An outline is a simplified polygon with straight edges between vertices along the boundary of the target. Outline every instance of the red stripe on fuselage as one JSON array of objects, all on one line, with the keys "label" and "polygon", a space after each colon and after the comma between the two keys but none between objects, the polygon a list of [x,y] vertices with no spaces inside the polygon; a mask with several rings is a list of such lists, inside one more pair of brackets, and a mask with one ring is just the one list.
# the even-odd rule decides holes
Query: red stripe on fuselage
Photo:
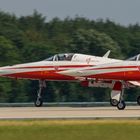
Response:
[{"label": "red stripe on fuselage", "polygon": [[[9,69],[13,70],[14,73],[14,69],[15,70],[19,69],[23,69],[23,71],[27,69],[29,69],[29,71],[27,72],[15,72],[16,73],[1,75],[5,77],[18,78],[34,79],[39,79],[54,80],[75,80],[75,78],[71,76],[67,76],[60,74],[59,74],[55,72],[61,71],[63,71],[59,69],[61,68],[65,68],[62,70],[66,70],[72,68],[81,68],[91,66],[89,65],[67,65],[63,66],[34,66],[22,67],[18,67],[14,66],[16,67],[6,68]],[[41,68],[39,69],[43,68],[41,69],[45,68],[48,69],[46,68],[51,68],[54,70],[44,70],[32,71],[32,70],[36,68]],[[31,69],[31,72],[30,70]]]},{"label": "red stripe on fuselage", "polygon": [[25,72],[12,74],[2,75],[5,77],[18,78],[22,78],[25,79],[23,78],[28,79],[36,79],[51,80],[75,80],[75,78],[70,76],[66,76],[59,74],[54,71],[37,71],[33,72]]},{"label": "red stripe on fuselage", "polygon": [[91,75],[87,76],[87,78],[91,78],[104,79],[119,80],[132,81],[130,80],[135,81],[140,80],[140,71],[131,71],[127,72],[113,72],[101,74]]},{"label": "red stripe on fuselage", "polygon": [[[10,69],[21,69],[28,68],[26,69],[33,68],[54,68],[54,70],[35,71],[31,72],[22,72],[10,74],[8,74],[2,75],[6,77],[21,78],[34,79],[38,79],[55,80],[75,80],[75,77],[71,76],[67,76],[62,74],[55,73],[61,70],[56,69],[58,70],[55,69],[55,66],[34,66],[32,67],[14,67]],[[91,78],[104,79],[121,80],[140,80],[140,71],[123,71],[121,72],[114,72],[98,74],[94,75],[86,76],[85,77]],[[98,68],[91,68],[94,70],[106,69],[125,68],[137,68],[137,66],[123,66],[121,67],[117,66],[119,67],[114,67]],[[87,67],[87,65],[68,65],[66,66],[56,66],[56,67],[63,68],[68,68]]]}]

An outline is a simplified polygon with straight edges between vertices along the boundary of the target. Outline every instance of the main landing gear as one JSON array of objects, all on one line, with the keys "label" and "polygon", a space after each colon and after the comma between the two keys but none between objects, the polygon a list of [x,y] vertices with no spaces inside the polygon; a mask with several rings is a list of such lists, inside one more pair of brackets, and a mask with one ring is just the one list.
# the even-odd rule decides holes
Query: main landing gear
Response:
[{"label": "main landing gear", "polygon": [[125,102],[123,98],[124,92],[124,86],[123,82],[117,81],[116,83],[115,81],[111,94],[110,104],[113,106],[115,106],[120,110],[124,110],[126,106]]},{"label": "main landing gear", "polygon": [[124,101],[124,100],[117,101],[116,99],[110,99],[110,103],[112,106],[116,106],[119,110],[124,110],[126,106],[125,102]]},{"label": "main landing gear", "polygon": [[[113,106],[115,106],[120,110],[124,110],[126,106],[125,102],[123,98],[125,85],[125,82],[121,81],[116,81],[114,84],[111,94],[110,104]],[[137,100],[137,104],[140,105],[140,96],[138,96]]]},{"label": "main landing gear", "polygon": [[120,96],[120,99],[117,105],[117,108],[120,110],[124,110],[126,106],[125,102],[123,98],[124,94],[124,88],[122,88]]},{"label": "main landing gear", "polygon": [[[116,106],[119,110],[124,110],[126,106],[125,101],[121,99],[120,101],[119,101],[115,99],[110,99],[110,103],[112,106]],[[137,104],[140,105],[140,96],[138,96],[137,99]],[[121,98],[122,98],[122,97],[121,96]]]},{"label": "main landing gear", "polygon": [[43,105],[43,101],[42,97],[43,89],[46,88],[46,84],[44,80],[40,80],[39,83],[39,88],[36,100],[34,103],[36,107],[41,107]]},{"label": "main landing gear", "polygon": [[120,101],[118,101],[115,99],[110,99],[110,102],[111,106],[117,106],[119,102]]},{"label": "main landing gear", "polygon": [[123,101],[123,100],[119,102],[117,106],[118,109],[120,110],[124,110],[126,106],[125,101]]},{"label": "main landing gear", "polygon": [[126,106],[125,101],[121,99],[122,100],[117,101],[116,99],[112,99],[111,98],[110,103],[112,106],[116,106],[119,110],[124,110]]}]

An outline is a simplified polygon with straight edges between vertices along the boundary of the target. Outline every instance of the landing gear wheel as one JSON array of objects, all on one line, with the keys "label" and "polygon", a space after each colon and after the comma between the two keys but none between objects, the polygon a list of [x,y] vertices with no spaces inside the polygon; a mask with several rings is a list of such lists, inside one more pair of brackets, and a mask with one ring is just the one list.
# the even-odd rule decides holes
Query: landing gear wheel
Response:
[{"label": "landing gear wheel", "polygon": [[42,98],[37,98],[37,100],[35,102],[35,106],[37,107],[41,107],[43,105],[43,101]]},{"label": "landing gear wheel", "polygon": [[119,102],[115,99],[110,99],[110,104],[113,106],[117,106]]},{"label": "landing gear wheel", "polygon": [[120,101],[117,106],[118,109],[120,110],[124,110],[126,106],[126,105],[124,101]]},{"label": "landing gear wheel", "polygon": [[137,104],[140,105],[140,96],[138,96],[137,100]]}]

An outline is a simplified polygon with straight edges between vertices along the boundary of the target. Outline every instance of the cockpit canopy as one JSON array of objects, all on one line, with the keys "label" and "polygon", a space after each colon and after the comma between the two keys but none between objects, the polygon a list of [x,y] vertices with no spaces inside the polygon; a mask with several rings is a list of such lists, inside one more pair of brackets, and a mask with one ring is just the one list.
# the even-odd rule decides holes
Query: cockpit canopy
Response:
[{"label": "cockpit canopy", "polygon": [[47,61],[71,61],[74,54],[72,53],[66,53],[62,54],[57,54],[46,59],[44,60]]},{"label": "cockpit canopy", "polygon": [[132,57],[126,60],[133,61],[140,61],[140,54],[137,55]]}]

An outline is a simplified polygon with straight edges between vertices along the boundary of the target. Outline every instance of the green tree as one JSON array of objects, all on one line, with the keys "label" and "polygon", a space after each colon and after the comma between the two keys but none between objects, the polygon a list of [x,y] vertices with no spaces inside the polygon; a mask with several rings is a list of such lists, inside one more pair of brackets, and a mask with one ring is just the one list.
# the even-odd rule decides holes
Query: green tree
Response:
[{"label": "green tree", "polygon": [[14,46],[12,42],[4,37],[5,36],[0,36],[0,65],[2,66],[7,65],[11,65],[17,63],[19,63],[19,58],[18,51],[16,47],[17,46]]},{"label": "green tree", "polygon": [[103,55],[107,50],[111,50],[111,56],[115,57],[119,54],[118,53],[122,54],[121,53],[120,47],[117,44],[117,43],[112,40],[111,37],[110,37],[104,33],[102,33],[92,29],[88,30],[81,29],[77,31],[76,30],[75,36],[74,34],[73,39],[70,45],[71,49],[75,52],[78,52],[88,54],[90,51],[90,54],[94,54],[96,52],[97,55]]}]

